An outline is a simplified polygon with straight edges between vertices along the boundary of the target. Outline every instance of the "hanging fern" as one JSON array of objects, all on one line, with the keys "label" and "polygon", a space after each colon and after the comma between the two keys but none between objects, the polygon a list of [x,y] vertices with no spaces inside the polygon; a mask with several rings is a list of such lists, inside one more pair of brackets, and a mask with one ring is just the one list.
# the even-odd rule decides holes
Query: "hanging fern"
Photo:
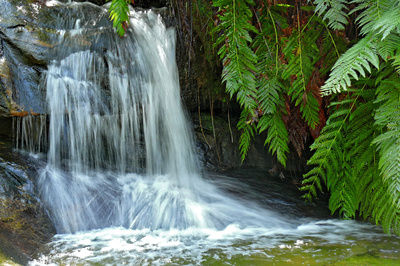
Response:
[{"label": "hanging fern", "polygon": [[348,98],[338,103],[334,103],[333,106],[339,105],[339,107],[329,118],[325,126],[320,135],[311,146],[311,150],[315,150],[314,154],[309,160],[308,164],[314,165],[314,168],[304,175],[303,186],[300,190],[307,192],[303,197],[307,200],[310,200],[317,195],[317,188],[322,192],[322,183],[326,184],[328,188],[333,189],[335,185],[334,181],[338,176],[337,170],[342,168],[343,157],[340,152],[343,148],[343,140],[346,134],[347,126],[351,111],[356,102],[356,99]]},{"label": "hanging fern", "polygon": [[366,36],[359,41],[344,54],[339,59],[334,66],[328,80],[321,90],[324,95],[341,92],[351,86],[351,78],[358,79],[360,76],[365,77],[366,73],[371,73],[371,65],[379,70],[379,56],[387,61],[388,55],[393,54],[398,48],[397,39],[400,33],[400,2],[388,0],[377,1],[371,0],[356,0],[351,3],[357,3],[360,5],[351,12],[362,11],[356,20],[361,28],[361,34]]},{"label": "hanging fern", "polygon": [[303,118],[312,129],[319,123],[319,111],[320,107],[317,100],[314,96],[312,91],[307,87],[310,81],[315,67],[316,62],[320,59],[320,54],[316,43],[325,28],[318,23],[315,22],[311,24],[311,29],[305,32],[299,29],[293,35],[294,37],[290,39],[287,45],[283,50],[283,52],[289,59],[287,68],[283,73],[282,78],[288,80],[294,79],[289,88],[288,92],[296,106],[300,104],[300,109]]},{"label": "hanging fern", "polygon": [[383,80],[377,90],[377,96],[376,103],[380,105],[376,110],[375,114],[376,126],[384,131],[373,140],[373,144],[375,144],[380,155],[379,164],[379,168],[382,178],[383,183],[387,186],[387,190],[383,193],[387,194],[385,204],[386,209],[381,212],[375,212],[375,218],[376,222],[381,222],[387,231],[392,228],[398,233],[400,228],[400,217],[397,216],[400,211],[400,107],[399,103],[400,95],[400,89],[399,76],[394,74],[387,80]]},{"label": "hanging fern", "polygon": [[288,144],[288,133],[286,129],[285,125],[282,119],[282,115],[278,112],[272,115],[266,115],[261,118],[258,127],[260,133],[267,130],[268,135],[265,141],[265,145],[269,145],[269,149],[272,153],[277,155],[278,160],[282,165],[286,166],[286,162],[287,158],[286,155],[289,151]]},{"label": "hanging fern", "polygon": [[125,33],[126,30],[129,23],[129,2],[126,0],[112,0],[111,4],[109,8],[110,18],[112,22],[113,20],[113,26],[116,30],[118,34],[118,35],[122,37]]},{"label": "hanging fern", "polygon": [[242,157],[242,161],[244,160],[250,147],[251,140],[254,136],[254,133],[255,129],[253,124],[252,115],[249,111],[248,109],[243,109],[240,119],[237,126],[240,131],[242,132],[240,137],[239,146],[240,152]]},{"label": "hanging fern", "polygon": [[218,52],[223,63],[223,81],[226,82],[226,88],[231,97],[236,94],[238,101],[243,108],[252,109],[256,106],[255,98],[256,94],[255,78],[254,73],[256,71],[255,66],[257,58],[249,46],[252,41],[250,36],[250,32],[257,32],[254,26],[249,22],[252,16],[251,9],[246,5],[255,3],[251,0],[221,0],[213,2],[214,6],[219,7],[222,13],[219,17],[221,22],[216,30],[224,33],[216,42],[215,45],[222,45]]},{"label": "hanging fern", "polygon": [[363,78],[367,74],[371,72],[371,65],[372,65],[379,70],[379,60],[376,49],[376,41],[374,38],[373,34],[369,34],[348,50],[338,60],[333,67],[329,78],[326,82],[324,86],[321,87],[321,90],[324,95],[328,95],[334,93],[338,93],[344,90],[351,86],[351,78],[358,79],[360,74]]},{"label": "hanging fern", "polygon": [[213,2],[213,5],[219,8],[221,14],[218,17],[221,23],[213,30],[224,34],[216,40],[215,46],[221,46],[218,53],[223,63],[223,75],[222,73],[223,82],[226,82],[226,90],[232,98],[235,94],[238,101],[243,109],[242,115],[237,127],[243,132],[240,139],[240,149],[243,161],[250,146],[251,137],[253,136],[252,120],[255,115],[254,111],[257,106],[256,98],[257,96],[255,77],[257,58],[249,45],[253,40],[250,36],[250,32],[257,32],[256,28],[249,22],[252,16],[252,12],[248,6],[255,3],[251,0],[220,0]]},{"label": "hanging fern", "polygon": [[344,10],[348,10],[347,9],[348,0],[315,0],[313,3],[317,5],[315,10],[321,17],[323,14],[323,19],[328,20],[328,24],[332,29],[337,30],[344,30],[346,25],[348,24],[348,16]]}]

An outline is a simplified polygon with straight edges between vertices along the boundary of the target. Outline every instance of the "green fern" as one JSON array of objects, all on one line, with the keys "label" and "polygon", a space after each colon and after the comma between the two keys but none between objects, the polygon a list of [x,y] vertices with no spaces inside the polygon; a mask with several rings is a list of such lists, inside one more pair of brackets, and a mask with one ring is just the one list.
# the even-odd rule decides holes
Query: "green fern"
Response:
[{"label": "green fern", "polygon": [[351,78],[358,80],[360,75],[365,78],[366,73],[371,73],[371,64],[377,69],[379,69],[379,60],[376,48],[376,41],[373,34],[369,34],[344,53],[338,60],[333,67],[329,78],[321,88],[322,95],[328,95],[334,93],[338,93],[343,90],[347,90],[351,85]]},{"label": "green fern", "polygon": [[348,15],[342,10],[348,10],[347,6],[348,2],[347,0],[315,0],[313,3],[317,5],[315,11],[317,13],[321,16],[324,14],[323,19],[329,21],[328,26],[335,30],[344,30],[346,25],[348,24]]},{"label": "green fern", "polygon": [[384,132],[375,138],[373,142],[376,146],[380,154],[379,167],[383,182],[388,189],[382,193],[386,193],[385,210],[381,213],[375,211],[375,218],[376,222],[381,222],[388,233],[392,228],[399,233],[400,223],[400,219],[397,214],[400,213],[400,107],[399,103],[400,95],[399,75],[393,74],[389,79],[382,81],[380,86],[377,89],[377,97],[376,102],[380,106],[376,109],[375,118],[377,127],[382,129]]},{"label": "green fern", "polygon": [[[317,195],[317,188],[322,192],[322,182],[325,183],[330,190],[335,189],[335,184],[343,173],[339,174],[337,172],[338,169],[342,169],[342,165],[345,161],[341,151],[344,149],[343,144],[347,129],[347,125],[352,109],[356,103],[357,99],[348,98],[337,103],[333,103],[333,107],[339,106],[337,110],[330,116],[320,135],[311,146],[310,149],[316,151],[307,163],[315,166],[309,172],[304,175],[303,186],[301,190],[307,193],[303,196],[306,200],[310,200]],[[335,205],[332,201],[331,206]],[[337,210],[336,206],[332,209]]]},{"label": "green fern", "polygon": [[113,26],[116,30],[118,34],[118,35],[122,37],[125,33],[126,29],[125,29],[129,23],[129,2],[126,0],[112,0],[111,4],[109,8],[110,18],[112,22],[113,20]]},{"label": "green fern", "polygon": [[314,66],[320,58],[319,50],[316,45],[316,42],[324,30],[323,26],[317,23],[312,23],[311,30],[309,30],[304,33],[299,29],[288,42],[287,46],[283,49],[283,53],[289,58],[289,61],[286,70],[282,73],[282,78],[289,81],[294,77],[296,78],[291,84],[288,91],[288,95],[290,95],[296,106],[300,105],[300,109],[302,114],[303,119],[307,122],[310,127],[313,128],[319,123],[319,110],[320,108],[317,100],[311,91],[306,88],[311,79],[314,71]]},{"label": "green fern", "polygon": [[243,162],[244,160],[250,147],[251,141],[254,136],[255,129],[254,127],[253,120],[253,116],[249,110],[247,109],[243,109],[237,126],[240,131],[242,132],[240,138],[239,143],[239,147],[242,159]]},{"label": "green fern", "polygon": [[366,36],[359,41],[344,54],[339,59],[334,66],[329,78],[321,90],[324,95],[341,92],[351,86],[351,78],[357,80],[360,76],[365,77],[367,73],[371,73],[371,65],[379,70],[379,57],[385,60],[398,49],[398,36],[400,32],[400,1],[383,0],[379,1],[373,0],[356,0],[351,3],[359,4],[351,13],[362,11],[356,20],[361,28],[361,34]]},{"label": "green fern", "polygon": [[223,82],[226,82],[226,89],[232,98],[236,93],[238,101],[243,108],[254,109],[257,105],[255,100],[256,96],[256,85],[254,73],[256,70],[255,66],[257,58],[249,46],[252,41],[250,36],[250,32],[257,32],[254,26],[249,22],[252,16],[251,9],[246,5],[255,3],[251,0],[220,0],[212,2],[214,6],[219,7],[222,13],[219,17],[221,22],[215,30],[225,33],[216,41],[215,45],[222,45],[218,52],[223,63],[223,75],[222,73]]},{"label": "green fern", "polygon": [[[356,21],[361,29],[361,35],[366,35],[370,33],[375,32],[379,27],[383,27],[385,33],[387,28],[393,28],[392,25],[398,24],[398,21],[394,20],[390,17],[386,16],[390,13],[389,12],[398,10],[399,1],[385,0],[355,0],[351,2],[354,4],[358,4],[358,6],[351,11],[350,14],[362,11],[357,17]],[[391,31],[389,29],[388,33]]]},{"label": "green fern", "polygon": [[272,154],[276,154],[279,162],[284,166],[286,166],[286,162],[287,158],[286,155],[289,151],[288,142],[289,141],[288,137],[288,133],[286,129],[285,125],[282,119],[282,115],[278,112],[271,115],[266,115],[262,116],[258,125],[258,129],[260,133],[266,130],[268,134],[265,141],[265,145],[269,145],[269,150]]}]

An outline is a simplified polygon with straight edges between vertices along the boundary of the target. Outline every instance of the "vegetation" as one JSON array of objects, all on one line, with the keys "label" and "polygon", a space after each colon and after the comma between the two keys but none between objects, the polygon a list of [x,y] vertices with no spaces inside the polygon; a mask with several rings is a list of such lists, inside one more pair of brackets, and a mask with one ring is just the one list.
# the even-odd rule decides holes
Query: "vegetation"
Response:
[{"label": "vegetation", "polygon": [[[330,209],[347,219],[360,216],[383,226],[386,232],[400,234],[400,17],[400,1],[386,0],[336,0],[294,1],[282,0],[272,1],[250,0],[215,0],[203,15],[210,20],[209,9],[216,15],[212,18],[214,29],[207,28],[222,63],[222,77],[229,95],[236,98],[243,111],[237,128],[241,130],[240,151],[244,160],[253,136],[264,131],[268,133],[265,143],[284,167],[291,144],[300,156],[309,140],[314,139],[311,149],[315,152],[308,162],[313,167],[304,177],[302,190],[306,199],[310,200],[326,187],[330,193]],[[197,0],[198,6],[207,6],[207,1]],[[126,0],[112,0],[121,3]]]}]

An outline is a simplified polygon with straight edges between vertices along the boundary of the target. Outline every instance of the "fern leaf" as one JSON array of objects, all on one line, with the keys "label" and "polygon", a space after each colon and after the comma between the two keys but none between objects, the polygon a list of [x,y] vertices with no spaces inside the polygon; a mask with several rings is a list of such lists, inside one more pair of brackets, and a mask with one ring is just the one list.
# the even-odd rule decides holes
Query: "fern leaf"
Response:
[{"label": "fern leaf", "polygon": [[[351,11],[350,14],[356,13],[357,12],[362,11],[357,17],[356,21],[361,28],[361,35],[367,35],[373,32],[377,29],[376,23],[379,22],[379,24],[386,23],[391,27],[392,22],[390,18],[381,18],[388,11],[393,9],[398,1],[386,0],[355,0],[351,2],[354,4],[358,4],[358,6]],[[381,25],[385,28],[387,26]]]},{"label": "fern leaf", "polygon": [[385,39],[390,33],[394,31],[399,27],[400,23],[400,3],[397,1],[392,1],[392,3],[388,10],[385,11],[379,19],[379,20],[374,23],[374,25],[373,30],[378,34],[382,34],[381,41]]},{"label": "fern leaf", "polygon": [[382,81],[380,86],[377,89],[377,98],[375,102],[379,105],[375,114],[376,125],[385,131],[374,139],[372,143],[375,144],[380,154],[379,164],[379,168],[382,179],[381,187],[386,187],[386,190],[382,192],[381,199],[376,199],[378,208],[374,209],[373,214],[376,222],[381,224],[387,233],[393,228],[399,230],[400,220],[397,214],[400,213],[400,107],[398,103],[400,95],[399,75],[393,74],[389,79]]},{"label": "fern leaf", "polygon": [[214,1],[213,5],[219,7],[223,14],[219,16],[221,23],[216,27],[216,31],[224,32],[224,37],[217,40],[216,45],[225,44],[219,49],[218,53],[223,61],[223,82],[226,82],[226,89],[230,96],[237,95],[237,100],[243,108],[254,109],[257,105],[255,100],[256,96],[255,67],[257,60],[256,56],[249,46],[249,43],[252,41],[249,32],[258,32],[250,22],[252,14],[246,3],[252,4],[254,1],[246,0],[230,0],[232,1],[223,0],[219,1]]},{"label": "fern leaf", "polygon": [[[316,186],[320,190],[322,189],[321,180],[327,185],[328,189],[335,188],[335,184],[331,182],[337,182],[337,171],[342,168],[343,157],[341,153],[343,150],[343,141],[345,134],[346,125],[352,109],[355,103],[356,99],[348,99],[347,101],[343,101],[339,108],[330,116],[320,135],[311,146],[311,150],[315,150],[315,152],[308,162],[309,165],[315,165],[314,168],[304,175],[303,185],[306,185],[301,190],[307,192],[303,197],[309,200],[313,196]],[[336,205],[332,203],[332,205],[335,205],[335,210],[337,209]]]},{"label": "fern leaf", "polygon": [[[311,79],[314,72],[314,66],[318,59],[320,58],[319,51],[316,47],[315,43],[322,33],[324,28],[316,23],[315,23],[313,30],[309,30],[303,36],[300,30],[297,37],[296,35],[289,41],[287,46],[283,51],[289,59],[288,65],[282,75],[282,79],[290,80],[294,77],[296,77],[289,88],[288,93],[294,102],[296,106],[300,105],[300,109],[303,118],[313,130],[319,122],[319,111],[320,107],[317,99],[315,98],[313,93],[307,87]],[[297,44],[294,42],[296,37]]]},{"label": "fern leaf", "polygon": [[258,81],[258,93],[257,97],[260,102],[260,107],[262,111],[266,114],[273,114],[277,112],[277,106],[279,106],[281,101],[280,96],[282,92],[282,85],[276,77],[271,78],[261,77]]},{"label": "fern leaf", "polygon": [[254,136],[254,127],[252,121],[252,116],[250,112],[246,109],[245,109],[243,110],[242,111],[241,116],[237,126],[240,131],[242,132],[240,138],[239,142],[239,146],[241,157],[243,162],[247,154],[250,147],[251,141],[251,140]]},{"label": "fern leaf", "polygon": [[287,157],[286,155],[289,151],[288,143],[289,141],[288,134],[280,112],[276,112],[275,114],[262,116],[260,120],[257,128],[260,133],[267,130],[268,135],[265,141],[265,145],[269,145],[269,150],[273,153],[271,154],[276,154],[278,161],[284,166],[286,166],[286,161]]},{"label": "fern leaf", "polygon": [[316,4],[315,13],[316,11],[320,17],[324,14],[323,19],[328,21],[328,26],[335,30],[344,30],[346,25],[348,24],[348,16],[343,10],[349,9],[345,6],[348,4],[348,0],[315,0],[313,4]]},{"label": "fern leaf", "polygon": [[343,90],[347,90],[351,85],[351,77],[358,79],[360,75],[365,77],[365,72],[371,73],[370,63],[377,69],[379,69],[379,59],[376,52],[376,44],[372,34],[369,34],[344,53],[335,64],[329,77],[325,84],[321,88],[322,95],[328,95],[334,93],[338,93]]},{"label": "fern leaf", "polygon": [[125,28],[126,26],[129,22],[129,4],[130,3],[125,0],[112,0],[112,2],[109,8],[110,18],[113,22],[113,26],[121,38],[125,33]]}]

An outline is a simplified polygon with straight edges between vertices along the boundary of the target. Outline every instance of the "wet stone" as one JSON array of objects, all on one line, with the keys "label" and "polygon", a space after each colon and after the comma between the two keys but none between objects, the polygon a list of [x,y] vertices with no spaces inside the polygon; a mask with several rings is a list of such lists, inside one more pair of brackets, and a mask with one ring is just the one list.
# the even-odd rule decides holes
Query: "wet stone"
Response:
[{"label": "wet stone", "polygon": [[0,252],[6,255],[21,264],[26,264],[30,258],[42,245],[47,243],[55,233],[55,229],[50,220],[45,209],[41,205],[39,201],[35,196],[35,189],[31,174],[35,171],[30,164],[29,160],[24,161],[24,157],[12,150],[12,144],[10,139],[0,138],[0,153],[3,158],[0,158]]}]

